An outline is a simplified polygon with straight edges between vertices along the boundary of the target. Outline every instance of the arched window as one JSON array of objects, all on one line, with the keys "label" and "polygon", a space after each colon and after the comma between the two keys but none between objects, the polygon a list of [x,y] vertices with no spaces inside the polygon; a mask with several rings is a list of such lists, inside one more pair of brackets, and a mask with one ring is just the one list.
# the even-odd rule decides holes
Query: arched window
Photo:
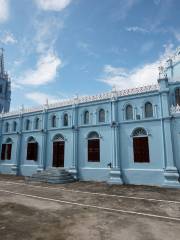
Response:
[{"label": "arched window", "polygon": [[37,117],[35,120],[35,129],[39,129],[40,121],[39,117],[38,119]]},{"label": "arched window", "polygon": [[11,160],[12,143],[11,137],[10,139],[9,137],[3,145],[2,143],[1,154],[1,160]]},{"label": "arched window", "polygon": [[32,160],[37,161],[38,157],[38,144],[36,140],[32,137],[30,137],[29,139],[28,137],[27,146],[27,155],[26,159],[28,160]]},{"label": "arched window", "polygon": [[151,103],[150,102],[146,102],[148,103],[145,103],[145,118],[148,118],[153,117],[153,107]]},{"label": "arched window", "polygon": [[131,105],[130,104],[126,106],[126,120],[133,120],[133,109]]},{"label": "arched window", "polygon": [[89,111],[85,111],[84,114],[84,124],[89,124]]},{"label": "arched window", "polygon": [[7,121],[5,124],[5,131],[6,133],[9,132],[9,123]]},{"label": "arched window", "polygon": [[64,126],[68,126],[68,114],[66,112],[63,117],[63,124]]},{"label": "arched window", "polygon": [[97,132],[91,132],[90,134],[89,132],[88,139],[88,162],[100,162],[100,140],[99,136]]},{"label": "arched window", "polygon": [[56,121],[56,117],[57,116],[53,115],[51,121],[51,125],[52,127],[56,127],[57,123]]},{"label": "arched window", "polygon": [[99,112],[99,122],[105,122],[105,113],[104,109],[100,109]]},{"label": "arched window", "polygon": [[2,112],[3,108],[3,106],[4,105],[0,104],[0,112]]},{"label": "arched window", "polygon": [[17,122],[15,120],[13,123],[13,131],[16,132],[17,128]]},{"label": "arched window", "polygon": [[175,91],[175,97],[176,105],[179,105],[180,107],[180,88],[177,88]]},{"label": "arched window", "polygon": [[132,134],[133,140],[133,144],[134,158],[134,162],[142,163],[146,163],[150,162],[149,155],[149,149],[148,136],[146,130],[143,128],[138,128],[134,130]]},{"label": "arched window", "polygon": [[25,130],[30,130],[30,120],[28,118],[25,123]]}]

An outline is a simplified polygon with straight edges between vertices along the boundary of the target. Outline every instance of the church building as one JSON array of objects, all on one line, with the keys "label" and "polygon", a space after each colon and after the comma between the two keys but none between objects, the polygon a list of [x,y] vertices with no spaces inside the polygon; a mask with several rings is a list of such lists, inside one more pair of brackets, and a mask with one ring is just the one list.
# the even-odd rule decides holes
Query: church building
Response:
[{"label": "church building", "polygon": [[1,113],[0,120],[0,173],[28,176],[49,168],[64,168],[72,174],[76,179],[88,181],[105,181],[112,184],[134,184],[153,185],[175,187],[180,187],[179,177],[180,171],[180,50],[177,50],[173,57],[167,60],[165,65],[160,68],[160,72],[157,84],[123,90],[119,90],[113,89],[111,92],[103,93],[93,96],[79,97],[51,104],[46,103],[45,105],[27,109],[23,108],[17,111],[9,112],[11,93],[11,89],[10,80],[4,68],[4,63],[3,50],[0,54],[0,109]]}]

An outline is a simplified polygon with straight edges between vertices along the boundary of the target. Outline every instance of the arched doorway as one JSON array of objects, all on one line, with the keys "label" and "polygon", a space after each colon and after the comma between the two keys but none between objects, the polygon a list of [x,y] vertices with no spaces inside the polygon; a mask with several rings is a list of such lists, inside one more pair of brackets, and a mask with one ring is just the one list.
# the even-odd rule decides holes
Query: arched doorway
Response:
[{"label": "arched doorway", "polygon": [[53,167],[64,167],[64,156],[65,144],[64,137],[60,134],[56,135],[53,139]]},{"label": "arched doorway", "polygon": [[149,155],[149,147],[148,136],[146,130],[143,128],[137,128],[133,131],[132,135],[133,139],[133,146],[134,158],[134,162],[144,163],[148,163],[150,162]]}]

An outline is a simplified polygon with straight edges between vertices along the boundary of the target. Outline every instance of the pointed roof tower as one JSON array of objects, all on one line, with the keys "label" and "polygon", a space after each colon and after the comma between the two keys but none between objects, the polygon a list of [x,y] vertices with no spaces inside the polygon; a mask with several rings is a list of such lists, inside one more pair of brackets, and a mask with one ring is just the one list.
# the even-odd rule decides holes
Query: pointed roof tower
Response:
[{"label": "pointed roof tower", "polygon": [[0,75],[3,76],[5,75],[4,68],[4,49],[2,48],[0,48]]},{"label": "pointed roof tower", "polygon": [[8,112],[10,107],[11,97],[11,81],[6,71],[5,72],[4,59],[4,52],[3,48],[0,48],[0,113],[3,112]]}]

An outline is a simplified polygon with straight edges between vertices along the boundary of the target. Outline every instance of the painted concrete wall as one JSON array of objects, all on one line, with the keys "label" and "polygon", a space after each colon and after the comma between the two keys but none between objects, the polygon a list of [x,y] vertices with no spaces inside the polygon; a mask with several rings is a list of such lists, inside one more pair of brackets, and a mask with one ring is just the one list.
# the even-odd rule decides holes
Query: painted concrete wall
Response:
[{"label": "painted concrete wall", "polygon": [[[6,142],[7,138],[11,138],[12,142],[12,153],[11,160],[0,160],[0,173],[19,174],[29,176],[38,171],[52,166],[53,146],[53,137],[60,133],[64,138],[65,142],[65,162],[64,167],[75,171],[77,178],[84,180],[106,181],[112,183],[150,184],[151,185],[172,186],[179,187],[180,185],[178,180],[180,168],[180,111],[174,114],[170,112],[170,108],[174,101],[174,92],[175,88],[180,87],[180,82],[170,82],[166,79],[159,79],[159,90],[142,93],[126,96],[116,97],[106,100],[95,101],[90,103],[85,103],[63,107],[28,113],[21,113],[18,115],[3,116],[0,120],[0,128],[1,134],[0,141],[0,145]],[[133,139],[132,134],[133,130],[139,127],[145,129],[148,135],[150,159],[150,163],[134,163],[133,148]],[[88,162],[87,155],[87,135],[93,131],[98,132],[100,139],[100,162]],[[38,161],[26,160],[27,148],[27,140],[31,135],[38,143]],[[151,102],[153,106],[153,118],[145,118],[144,111],[145,102]],[[133,106],[133,120],[125,120],[125,109],[128,103]],[[98,112],[102,107],[105,111],[105,123],[99,123],[98,118]],[[90,114],[90,119],[89,124],[84,124],[83,115],[87,109]],[[69,122],[68,126],[63,126],[63,117],[66,112],[68,115]],[[35,121],[37,117],[40,119],[39,130],[35,130]],[[52,127],[52,116],[56,115],[57,124],[56,127]],[[26,120],[30,119],[30,129],[26,131]],[[17,121],[17,129],[13,133],[13,122]],[[7,133],[5,127],[8,121],[10,128]],[[112,163],[111,169],[107,164]]]}]

